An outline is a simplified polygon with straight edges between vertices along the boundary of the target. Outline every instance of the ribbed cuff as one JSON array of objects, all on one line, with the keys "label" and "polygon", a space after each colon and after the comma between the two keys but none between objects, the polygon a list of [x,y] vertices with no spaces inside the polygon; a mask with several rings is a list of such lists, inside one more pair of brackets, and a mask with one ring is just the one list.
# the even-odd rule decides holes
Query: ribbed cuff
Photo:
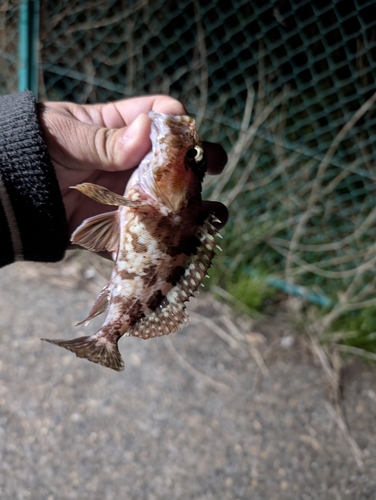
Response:
[{"label": "ribbed cuff", "polygon": [[16,260],[26,260],[52,262],[60,260],[64,255],[67,245],[67,225],[65,211],[56,175],[43,138],[37,115],[35,98],[30,91],[0,97],[0,267]]}]

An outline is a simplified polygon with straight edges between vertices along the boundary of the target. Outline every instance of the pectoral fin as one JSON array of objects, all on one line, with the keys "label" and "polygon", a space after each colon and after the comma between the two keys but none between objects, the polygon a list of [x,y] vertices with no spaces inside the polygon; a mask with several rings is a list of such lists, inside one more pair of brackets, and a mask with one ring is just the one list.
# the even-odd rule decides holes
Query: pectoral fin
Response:
[{"label": "pectoral fin", "polygon": [[71,186],[71,189],[76,189],[90,198],[100,203],[108,205],[117,206],[126,206],[132,208],[138,208],[141,203],[129,200],[128,200],[122,196],[115,193],[101,186],[95,184],[89,183],[83,183],[75,186]]},{"label": "pectoral fin", "polygon": [[110,212],[111,213],[102,214],[86,219],[73,233],[71,237],[71,242],[94,252],[106,251],[117,251],[119,246],[119,237],[120,233],[119,228],[119,218],[118,211]]}]

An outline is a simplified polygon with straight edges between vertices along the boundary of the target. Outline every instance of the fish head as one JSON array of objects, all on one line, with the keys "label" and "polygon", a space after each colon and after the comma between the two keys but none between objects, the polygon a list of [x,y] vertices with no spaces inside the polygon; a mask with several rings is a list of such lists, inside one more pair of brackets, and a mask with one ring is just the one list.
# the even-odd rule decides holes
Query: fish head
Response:
[{"label": "fish head", "polygon": [[188,116],[176,116],[158,113],[150,111],[149,116],[151,120],[151,134],[152,150],[141,163],[138,169],[139,173],[139,179],[141,186],[148,194],[174,212],[178,212],[195,200],[201,200],[201,191],[202,183],[206,170],[206,160],[202,144],[197,133],[194,119]]}]

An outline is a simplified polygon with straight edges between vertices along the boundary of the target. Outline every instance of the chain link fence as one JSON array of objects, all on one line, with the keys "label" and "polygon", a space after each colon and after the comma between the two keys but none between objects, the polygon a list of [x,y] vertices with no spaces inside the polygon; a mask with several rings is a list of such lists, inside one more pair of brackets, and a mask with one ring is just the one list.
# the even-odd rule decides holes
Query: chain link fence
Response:
[{"label": "chain link fence", "polygon": [[[224,202],[230,207],[231,220],[224,231],[224,256],[219,263],[221,280],[240,280],[247,276],[263,276],[271,283],[324,305],[333,305],[337,316],[346,311],[376,305],[375,249],[376,233],[376,173],[374,141],[376,128],[376,27],[375,4],[373,0],[352,0],[337,2],[298,0],[265,1],[234,0],[230,2],[171,0],[161,2],[109,0],[63,0],[56,2],[40,1],[39,62],[39,99],[70,100],[81,103],[113,100],[146,93],[168,93],[180,99],[199,124],[202,137],[206,140],[220,142],[229,152],[229,164],[223,176],[207,181],[206,195]],[[18,1],[2,3],[0,35],[1,65],[0,88],[4,93],[16,89]]]}]

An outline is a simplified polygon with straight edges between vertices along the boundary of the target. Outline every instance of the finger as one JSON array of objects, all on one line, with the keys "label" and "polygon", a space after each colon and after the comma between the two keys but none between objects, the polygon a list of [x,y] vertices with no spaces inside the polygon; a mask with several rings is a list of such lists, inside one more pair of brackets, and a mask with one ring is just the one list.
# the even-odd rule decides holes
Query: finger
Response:
[{"label": "finger", "polygon": [[216,175],[220,174],[223,170],[228,160],[227,154],[221,145],[215,143],[207,142],[203,142],[203,144],[206,156],[207,164],[207,169],[209,174]]},{"label": "finger", "polygon": [[[187,113],[183,105],[178,100],[166,95],[154,95],[127,99],[104,105],[101,105],[101,112],[104,125],[109,128],[121,128],[133,122],[141,114],[148,114],[151,110],[160,113],[176,115],[182,115]],[[95,113],[95,105],[90,109]]]},{"label": "finger", "polygon": [[203,207],[208,211],[216,216],[220,221],[219,223],[215,223],[214,225],[219,229],[221,228],[227,223],[228,219],[228,211],[226,207],[222,203],[213,201],[204,201],[203,203]]},{"label": "finger", "polygon": [[[70,124],[71,128],[60,135],[60,142],[66,142],[60,145],[65,159],[69,156],[70,162],[63,162],[73,169],[115,171],[126,170],[134,167],[139,164],[150,150],[151,145],[150,136],[150,119],[144,114],[137,117],[130,126],[119,129],[110,129],[74,122]],[[227,161],[227,155],[224,149],[218,144],[206,142],[204,146],[206,152],[208,173],[216,175],[221,173]]]},{"label": "finger", "polygon": [[50,126],[45,129],[45,138],[52,160],[73,170],[98,170],[113,171],[126,170],[139,164],[151,148],[150,137],[150,119],[144,114],[140,114],[130,126],[119,129],[110,129],[77,121],[63,115],[56,116],[50,122]]}]

